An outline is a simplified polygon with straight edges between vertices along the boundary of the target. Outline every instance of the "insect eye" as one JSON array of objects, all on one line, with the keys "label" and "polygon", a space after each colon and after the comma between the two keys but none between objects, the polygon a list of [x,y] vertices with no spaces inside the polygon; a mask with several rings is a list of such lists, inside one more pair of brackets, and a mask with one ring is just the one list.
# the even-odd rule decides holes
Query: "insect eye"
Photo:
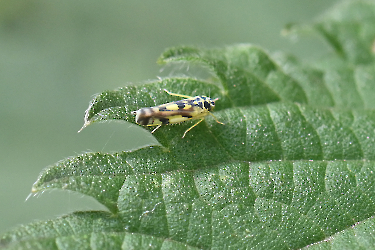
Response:
[{"label": "insect eye", "polygon": [[205,101],[204,100],[204,105],[205,109],[210,110],[211,110],[211,104],[209,102]]}]

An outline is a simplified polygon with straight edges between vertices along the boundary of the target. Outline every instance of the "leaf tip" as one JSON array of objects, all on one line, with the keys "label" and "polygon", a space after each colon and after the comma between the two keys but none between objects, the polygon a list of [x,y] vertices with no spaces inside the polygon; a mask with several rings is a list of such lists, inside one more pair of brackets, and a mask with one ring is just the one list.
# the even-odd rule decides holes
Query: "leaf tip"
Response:
[{"label": "leaf tip", "polygon": [[77,133],[80,133],[83,129],[89,125],[90,124],[85,122],[83,126],[79,129]]},{"label": "leaf tip", "polygon": [[92,123],[89,121],[87,121],[89,120],[85,118],[85,120],[83,126],[79,129],[77,133],[79,133],[85,128]]},{"label": "leaf tip", "polygon": [[33,192],[33,189],[30,194],[26,197],[25,202],[32,196],[33,196],[35,192]]}]

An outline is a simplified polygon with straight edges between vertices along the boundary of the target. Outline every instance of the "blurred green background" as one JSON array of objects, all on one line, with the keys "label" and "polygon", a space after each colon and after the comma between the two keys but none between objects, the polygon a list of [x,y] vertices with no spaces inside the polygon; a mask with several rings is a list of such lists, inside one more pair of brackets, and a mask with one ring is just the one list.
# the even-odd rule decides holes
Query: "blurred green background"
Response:
[{"label": "blurred green background", "polygon": [[[167,47],[179,45],[197,45],[207,47],[228,45],[236,43],[251,43],[256,44],[272,52],[280,50],[294,54],[304,61],[318,58],[329,50],[322,40],[313,37],[297,42],[281,37],[280,32],[288,22],[309,22],[336,2],[324,0],[268,0],[222,1],[213,0],[167,1],[114,1],[74,0],[53,1],[4,0],[0,2],[0,75],[1,157],[0,180],[0,234],[17,225],[51,218],[77,210],[106,209],[91,198],[71,192],[55,191],[33,196],[25,201],[40,171],[45,167],[67,157],[89,151],[100,151],[107,152],[133,149],[154,141],[152,136],[137,126],[126,123],[115,123],[95,124],[76,134],[83,124],[83,115],[94,93],[171,74],[174,70],[164,70],[154,62]],[[189,75],[186,65],[176,71]]]}]

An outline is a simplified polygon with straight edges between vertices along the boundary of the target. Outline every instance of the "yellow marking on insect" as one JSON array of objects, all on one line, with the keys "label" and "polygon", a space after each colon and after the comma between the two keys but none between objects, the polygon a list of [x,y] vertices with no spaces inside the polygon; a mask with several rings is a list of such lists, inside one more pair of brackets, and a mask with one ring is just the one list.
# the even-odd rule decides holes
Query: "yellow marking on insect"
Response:
[{"label": "yellow marking on insect", "polygon": [[169,95],[181,97],[186,99],[174,102],[168,103],[153,107],[142,108],[136,111],[133,111],[132,114],[136,116],[135,120],[137,124],[148,126],[156,126],[151,133],[153,133],[159,128],[163,125],[178,123],[183,122],[188,120],[199,119],[199,121],[185,131],[182,138],[193,128],[203,121],[207,115],[211,115],[217,122],[223,125],[211,112],[215,106],[215,102],[218,98],[214,99],[204,96],[196,96],[194,97],[172,93],[164,89]]}]

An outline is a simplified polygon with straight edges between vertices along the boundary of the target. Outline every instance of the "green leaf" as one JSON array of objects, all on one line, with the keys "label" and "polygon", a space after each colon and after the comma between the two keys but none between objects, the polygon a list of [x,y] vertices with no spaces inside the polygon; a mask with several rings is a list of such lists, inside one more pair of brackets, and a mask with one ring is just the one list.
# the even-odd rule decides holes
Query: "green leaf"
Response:
[{"label": "green leaf", "polygon": [[[0,246],[5,245],[12,249],[122,249],[145,249],[151,247],[159,249],[188,249],[184,244],[171,240],[166,240],[162,238],[123,231],[125,224],[120,220],[109,213],[91,211],[93,212],[78,212],[53,220],[33,223],[26,226],[22,226],[15,230],[7,232],[2,238]],[[198,249],[191,247],[189,249]]]},{"label": "green leaf", "polygon": [[296,34],[303,33],[307,30],[313,31],[319,34],[335,51],[336,55],[350,64],[365,64],[374,62],[375,44],[375,26],[373,25],[375,21],[375,7],[373,1],[344,1],[339,4],[323,15],[312,25],[307,26],[303,25],[292,25],[288,27],[288,33]]},{"label": "green leaf", "polygon": [[[166,94],[164,90],[189,96],[204,95],[217,99],[213,113],[222,124],[217,123],[211,115],[181,138],[185,131],[195,124],[196,120],[162,127],[153,133],[159,144],[126,152],[104,153],[88,153],[65,159],[43,170],[33,186],[32,192],[41,192],[55,188],[70,190],[91,196],[107,207],[110,212],[79,212],[46,222],[38,222],[9,231],[0,240],[0,246],[17,249],[28,248],[68,249],[75,248],[96,248],[100,249],[129,248],[141,249],[149,247],[171,249],[199,248],[208,249],[296,249],[305,247],[341,249],[374,248],[373,230],[375,209],[375,100],[375,69],[370,48],[370,32],[375,26],[372,20],[375,4],[368,2],[356,1],[339,5],[308,28],[323,33],[336,51],[336,55],[327,55],[325,60],[304,65],[292,56],[281,53],[269,54],[259,47],[243,44],[221,48],[207,49],[183,46],[167,49],[157,62],[172,64],[176,62],[196,63],[208,69],[213,77],[209,79],[195,79],[188,77],[171,77],[103,92],[94,98],[86,111],[84,127],[100,121],[120,120],[136,124],[132,111],[175,101],[180,98]],[[150,131],[154,128],[143,127]]]}]

